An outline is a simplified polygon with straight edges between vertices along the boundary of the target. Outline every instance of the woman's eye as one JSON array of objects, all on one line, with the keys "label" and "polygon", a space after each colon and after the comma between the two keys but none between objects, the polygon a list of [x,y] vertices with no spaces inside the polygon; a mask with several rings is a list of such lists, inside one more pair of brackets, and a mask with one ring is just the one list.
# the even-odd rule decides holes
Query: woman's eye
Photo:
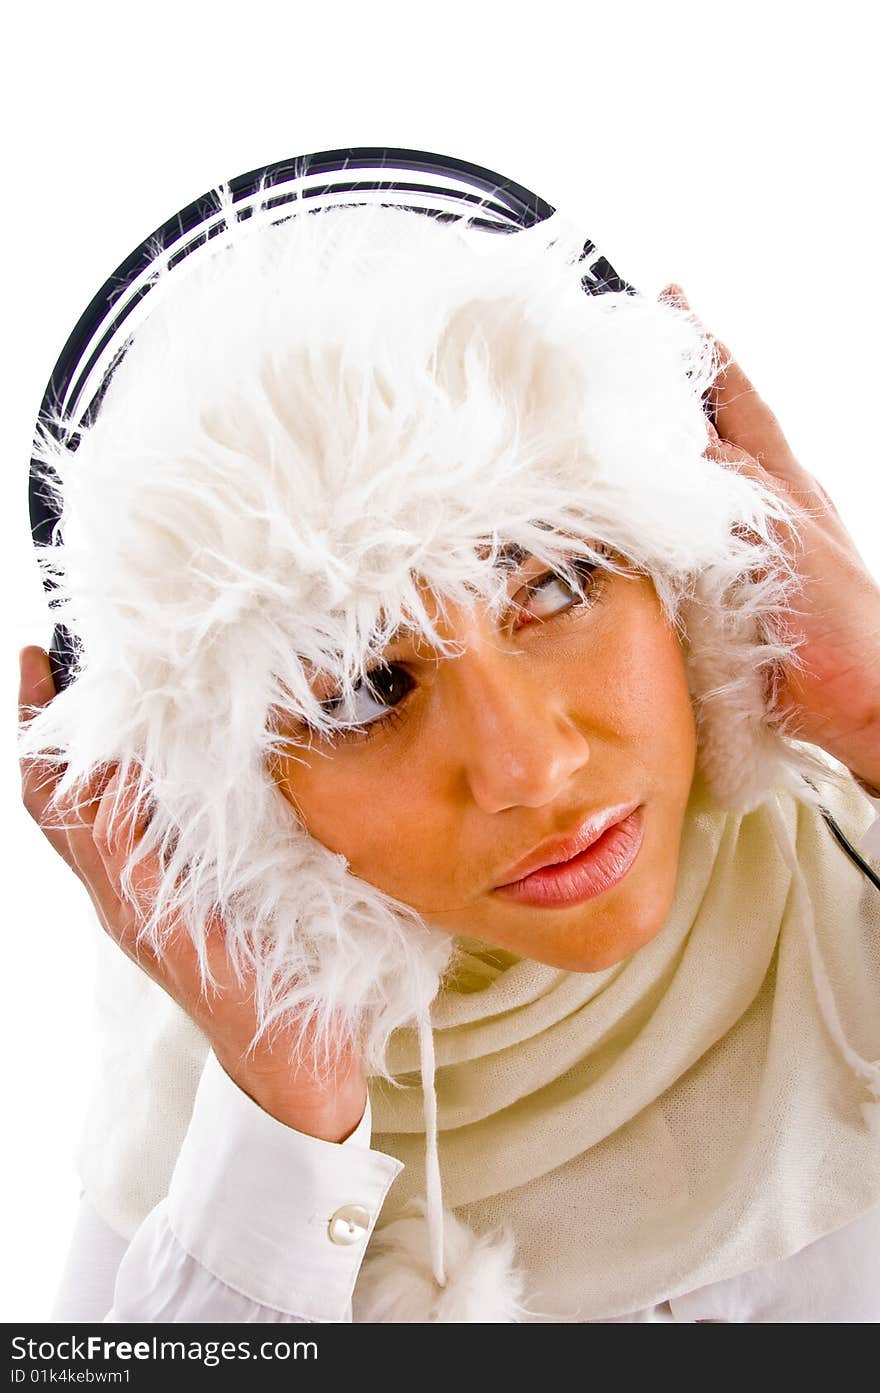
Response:
[{"label": "woman's eye", "polygon": [[323,709],[347,725],[358,727],[373,725],[394,715],[396,708],[413,687],[414,682],[405,669],[395,664],[380,664],[368,671],[365,679],[358,684],[351,699],[331,698],[321,703]]},{"label": "woman's eye", "polygon": [[[367,672],[366,677],[357,685],[351,698],[331,697],[320,702],[323,710],[341,723],[333,738],[343,740],[356,738],[360,733],[366,734],[380,725],[403,718],[402,705],[417,684],[405,668],[398,664],[379,663]],[[578,558],[572,564],[583,594],[579,593],[554,571],[546,572],[522,588],[513,601],[517,611],[515,628],[519,629],[536,620],[543,621],[592,604],[602,586],[598,563]]]},{"label": "woman's eye", "polygon": [[525,587],[516,598],[517,614],[516,628],[521,628],[529,624],[533,619],[544,620],[575,606],[588,603],[598,584],[596,575],[598,564],[579,559],[574,565],[583,594],[579,594],[563,577],[555,572],[547,572]]}]

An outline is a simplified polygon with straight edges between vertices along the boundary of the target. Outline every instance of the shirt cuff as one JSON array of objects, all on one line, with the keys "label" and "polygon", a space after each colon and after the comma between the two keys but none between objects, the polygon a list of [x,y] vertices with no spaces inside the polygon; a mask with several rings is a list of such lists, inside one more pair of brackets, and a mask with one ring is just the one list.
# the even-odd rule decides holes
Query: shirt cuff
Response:
[{"label": "shirt cuff", "polygon": [[342,1144],[297,1132],[270,1115],[237,1086],[210,1050],[195,1097],[192,1116],[173,1172],[168,1195],[168,1221],[177,1238],[190,1255],[217,1278],[257,1302],[307,1321],[335,1322],[348,1320],[353,1289],[370,1235],[393,1180],[405,1166],[396,1158],[370,1148],[371,1116],[369,1097],[360,1124]]}]

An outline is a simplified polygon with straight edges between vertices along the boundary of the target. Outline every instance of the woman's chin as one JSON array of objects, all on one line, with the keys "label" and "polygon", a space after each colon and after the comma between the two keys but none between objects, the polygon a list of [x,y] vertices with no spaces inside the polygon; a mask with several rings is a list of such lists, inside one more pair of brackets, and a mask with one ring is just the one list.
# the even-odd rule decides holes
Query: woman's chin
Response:
[{"label": "woman's chin", "polygon": [[618,964],[651,942],[666,924],[674,895],[675,876],[673,868],[660,882],[656,874],[628,878],[589,904],[548,909],[524,904],[505,906],[499,915],[499,905],[492,904],[488,913],[460,911],[423,912],[428,923],[433,927],[469,941],[564,970],[581,973],[597,973]]},{"label": "woman's chin", "polygon": [[578,948],[566,948],[556,951],[543,945],[540,952],[532,954],[535,960],[560,969],[581,973],[597,973],[621,963],[652,941],[661,926],[657,926],[650,932],[638,936],[628,933],[615,943],[599,945],[585,944]]},{"label": "woman's chin", "polygon": [[557,968],[580,973],[597,973],[618,964],[651,942],[664,927],[669,909],[655,903],[650,909],[612,916],[603,921],[570,927],[563,933],[560,928],[554,932],[554,926],[547,915],[542,916],[543,921],[525,945],[521,945],[517,950],[521,955]]}]

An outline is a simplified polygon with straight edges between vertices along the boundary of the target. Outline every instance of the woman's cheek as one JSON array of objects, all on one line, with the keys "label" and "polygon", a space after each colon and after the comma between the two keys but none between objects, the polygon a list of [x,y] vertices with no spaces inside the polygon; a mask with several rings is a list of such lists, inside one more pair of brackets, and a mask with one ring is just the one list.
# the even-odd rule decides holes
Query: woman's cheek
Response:
[{"label": "woman's cheek", "polygon": [[373,780],[366,787],[361,779],[324,780],[320,793],[311,798],[307,791],[301,801],[308,812],[309,832],[331,850],[346,857],[353,874],[391,895],[400,899],[416,898],[426,879],[433,876],[431,839],[420,836],[428,821],[426,808],[413,806],[398,782],[392,779],[386,784]]}]

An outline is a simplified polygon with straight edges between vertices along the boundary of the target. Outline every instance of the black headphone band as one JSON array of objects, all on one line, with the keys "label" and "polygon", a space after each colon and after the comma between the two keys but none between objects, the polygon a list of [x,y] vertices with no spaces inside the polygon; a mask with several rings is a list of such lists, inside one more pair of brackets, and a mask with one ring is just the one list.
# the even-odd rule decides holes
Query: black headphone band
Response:
[{"label": "black headphone band", "polygon": [[[506,234],[543,222],[555,212],[553,206],[517,182],[484,167],[442,154],[394,147],[350,147],[289,158],[253,169],[225,183],[238,221],[268,211],[278,223],[299,211],[334,204],[392,203],[442,220],[467,216],[471,226]],[[88,304],[68,338],[51,373],[39,411],[39,427],[73,450],[79,442],[78,427],[94,419],[113,373],[131,341],[133,317],[154,283],[151,273],[161,255],[169,271],[223,232],[228,214],[214,189],[187,204],[148,236],[120,264]],[[32,457],[29,493],[31,532],[36,545],[54,544],[60,518],[54,498],[43,490],[39,463]],[[609,291],[635,293],[588,238],[583,246],[583,288],[592,295]],[[55,625],[49,656],[56,687],[60,691],[71,679],[79,645],[65,625]],[[44,575],[44,584],[52,608],[52,579]]]}]

